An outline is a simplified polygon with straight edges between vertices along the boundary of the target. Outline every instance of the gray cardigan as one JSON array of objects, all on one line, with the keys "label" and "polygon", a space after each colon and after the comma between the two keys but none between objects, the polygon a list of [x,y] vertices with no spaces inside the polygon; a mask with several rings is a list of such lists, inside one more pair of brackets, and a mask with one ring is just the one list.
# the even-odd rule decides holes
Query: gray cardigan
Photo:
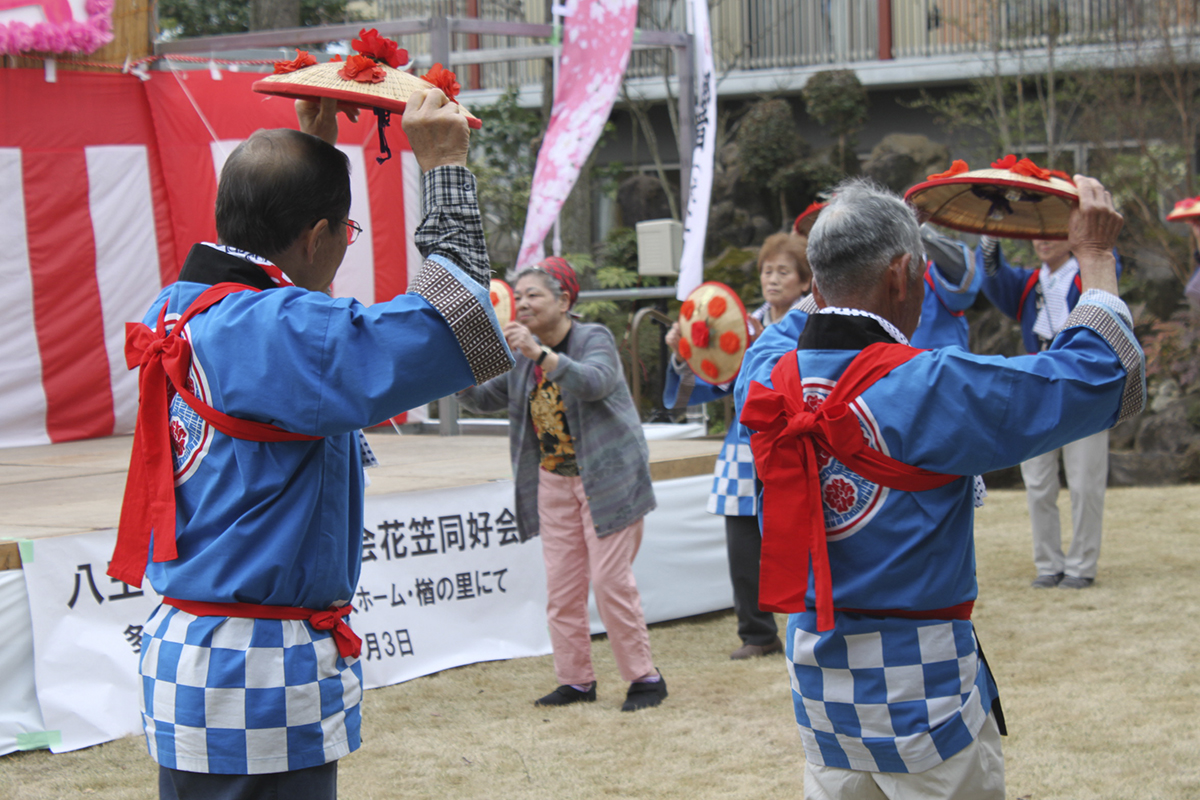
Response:
[{"label": "gray cardigan", "polygon": [[[648,449],[638,415],[626,385],[612,334],[604,325],[573,322],[566,353],[558,353],[558,367],[546,376],[560,387],[569,431],[574,441],[579,470],[599,538],[628,527],[656,507],[649,471]],[[515,479],[517,527],[523,541],[538,534],[539,522],[537,499],[540,451],[529,409],[529,395],[534,386],[534,361],[516,352],[514,369],[481,385],[465,389],[457,395],[466,408],[479,412],[509,411],[510,451]]]}]

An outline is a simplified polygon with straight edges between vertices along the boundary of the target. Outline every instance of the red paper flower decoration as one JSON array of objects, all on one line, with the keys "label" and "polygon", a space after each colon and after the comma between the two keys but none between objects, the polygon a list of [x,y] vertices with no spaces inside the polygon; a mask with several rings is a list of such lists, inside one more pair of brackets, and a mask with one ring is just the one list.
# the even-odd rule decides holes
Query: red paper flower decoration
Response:
[{"label": "red paper flower decoration", "polygon": [[689,360],[692,354],[691,347],[687,339],[681,338],[678,347],[680,356],[685,360]]},{"label": "red paper flower decoration", "polygon": [[377,29],[360,29],[359,38],[352,41],[351,45],[356,51],[364,56],[368,56],[378,62],[396,68],[408,62],[408,54],[406,50],[399,48],[395,41],[379,35]]},{"label": "red paper flower decoration", "polygon": [[953,161],[951,166],[947,171],[935,174],[928,175],[926,180],[935,180],[947,178],[969,171],[969,167],[964,160],[959,159]]},{"label": "red paper flower decoration", "polygon": [[342,56],[339,54],[335,54],[330,60],[330,62],[342,62],[343,60]]},{"label": "red paper flower decoration", "polygon": [[735,353],[740,347],[741,341],[738,335],[733,331],[725,331],[719,338],[719,345],[722,350],[729,354]]},{"label": "red paper flower decoration", "polygon": [[711,361],[707,359],[704,359],[701,364],[702,371],[711,379],[715,379],[719,373],[718,367]]},{"label": "red paper flower decoration", "polygon": [[708,312],[710,316],[714,318],[722,316],[725,313],[727,306],[725,299],[719,295],[711,299],[708,304]]},{"label": "red paper flower decoration", "polygon": [[687,300],[682,305],[680,311],[682,317],[686,320],[691,318],[695,309],[695,303],[691,300]]},{"label": "red paper flower decoration", "polygon": [[1009,170],[1019,161],[1015,155],[1010,154],[990,164],[993,169]]},{"label": "red paper flower decoration", "polygon": [[362,83],[378,83],[385,80],[386,74],[383,68],[371,58],[363,55],[355,55],[348,58],[344,67],[336,73],[345,80],[351,80]]},{"label": "red paper flower decoration", "polygon": [[490,301],[493,306],[497,306],[499,303],[499,297],[497,293],[493,291],[489,293],[490,295]]},{"label": "red paper flower decoration", "polygon": [[1038,166],[1028,158],[1023,158],[1010,169],[1014,173],[1041,180],[1048,180],[1051,175],[1051,171]]},{"label": "red paper flower decoration", "polygon": [[710,332],[707,324],[703,321],[697,321],[692,324],[691,335],[692,342],[698,347],[705,348],[709,347]]},{"label": "red paper flower decoration", "polygon": [[1172,213],[1191,210],[1200,204],[1200,196],[1190,198],[1186,198],[1175,203],[1173,207]]},{"label": "red paper flower decoration", "polygon": [[420,78],[441,89],[448,98],[454,99],[461,89],[454,72],[443,68],[442,63],[435,63],[430,71]]},{"label": "red paper flower decoration", "polygon": [[317,59],[308,52],[296,50],[297,56],[294,60],[288,61],[280,61],[274,63],[274,74],[281,74],[290,73],[303,68],[317,64]]}]

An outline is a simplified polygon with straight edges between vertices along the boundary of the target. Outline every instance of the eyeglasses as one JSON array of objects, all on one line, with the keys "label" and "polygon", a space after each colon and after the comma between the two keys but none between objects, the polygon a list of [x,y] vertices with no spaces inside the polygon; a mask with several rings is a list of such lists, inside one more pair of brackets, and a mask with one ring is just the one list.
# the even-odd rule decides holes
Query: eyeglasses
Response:
[{"label": "eyeglasses", "polygon": [[354,220],[346,220],[347,234],[347,245],[352,244],[357,240],[359,235],[364,231]]}]

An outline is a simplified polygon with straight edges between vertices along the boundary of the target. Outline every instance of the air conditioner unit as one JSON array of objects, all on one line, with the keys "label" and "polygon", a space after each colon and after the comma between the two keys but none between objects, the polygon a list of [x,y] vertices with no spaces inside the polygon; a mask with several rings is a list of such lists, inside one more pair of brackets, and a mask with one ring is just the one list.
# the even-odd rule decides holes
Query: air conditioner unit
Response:
[{"label": "air conditioner unit", "polygon": [[660,276],[677,277],[683,249],[682,238],[683,227],[681,222],[671,219],[641,221],[636,224],[636,230],[638,254],[638,274],[644,276]]}]

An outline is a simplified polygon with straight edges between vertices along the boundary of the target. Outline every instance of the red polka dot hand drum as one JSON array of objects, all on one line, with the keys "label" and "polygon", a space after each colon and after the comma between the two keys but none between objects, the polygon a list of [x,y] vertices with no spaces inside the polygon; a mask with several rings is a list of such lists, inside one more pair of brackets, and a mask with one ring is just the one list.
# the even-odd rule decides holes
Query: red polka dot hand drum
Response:
[{"label": "red polka dot hand drum", "polygon": [[749,340],[747,314],[739,297],[730,287],[718,282],[706,282],[695,289],[681,307],[679,321],[681,336],[678,352],[699,378],[713,384],[724,384],[734,379],[738,374]]}]

